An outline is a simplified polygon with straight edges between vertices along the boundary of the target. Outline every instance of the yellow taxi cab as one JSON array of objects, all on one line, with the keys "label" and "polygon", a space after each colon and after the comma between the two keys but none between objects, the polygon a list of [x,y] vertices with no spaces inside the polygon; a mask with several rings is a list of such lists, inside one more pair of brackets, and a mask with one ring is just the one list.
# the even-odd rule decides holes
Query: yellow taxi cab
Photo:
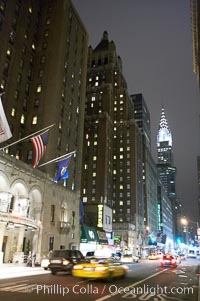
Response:
[{"label": "yellow taxi cab", "polygon": [[158,257],[156,253],[151,253],[148,257],[149,260],[154,260],[158,259]]},{"label": "yellow taxi cab", "polygon": [[75,277],[83,278],[100,279],[105,279],[109,281],[110,281],[114,278],[121,277],[125,277],[128,270],[128,267],[115,260],[106,258],[94,258],[87,262],[83,263],[74,265],[72,271],[72,275]]}]

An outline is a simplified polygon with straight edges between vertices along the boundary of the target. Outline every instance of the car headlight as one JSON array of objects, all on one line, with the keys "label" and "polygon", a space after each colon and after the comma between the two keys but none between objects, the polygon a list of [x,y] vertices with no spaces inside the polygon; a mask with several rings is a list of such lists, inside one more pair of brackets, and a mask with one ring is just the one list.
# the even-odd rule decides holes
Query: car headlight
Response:
[{"label": "car headlight", "polygon": [[76,270],[82,270],[83,268],[83,266],[81,265],[74,265],[73,269]]},{"label": "car headlight", "polygon": [[70,262],[67,260],[63,260],[62,264],[64,265],[68,265]]}]

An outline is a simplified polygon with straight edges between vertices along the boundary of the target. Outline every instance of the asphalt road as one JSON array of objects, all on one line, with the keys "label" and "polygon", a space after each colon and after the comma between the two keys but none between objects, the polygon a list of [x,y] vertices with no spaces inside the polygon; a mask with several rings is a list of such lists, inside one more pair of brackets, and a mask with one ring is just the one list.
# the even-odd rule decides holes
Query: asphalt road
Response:
[{"label": "asphalt road", "polygon": [[41,275],[36,275],[0,280],[0,301],[42,301],[47,300],[52,301],[69,300],[74,301],[78,300],[82,301],[102,301],[106,300],[113,301],[138,300],[163,301],[167,300],[178,301],[184,300],[193,301],[200,301],[200,294],[198,286],[198,278],[195,272],[200,261],[189,259],[183,262],[176,268],[163,268],[159,266],[159,261],[153,261],[143,260],[139,263],[129,264],[129,271],[126,278],[116,280],[111,283],[101,281],[83,280],[64,273],[59,273],[55,276],[48,273]]}]

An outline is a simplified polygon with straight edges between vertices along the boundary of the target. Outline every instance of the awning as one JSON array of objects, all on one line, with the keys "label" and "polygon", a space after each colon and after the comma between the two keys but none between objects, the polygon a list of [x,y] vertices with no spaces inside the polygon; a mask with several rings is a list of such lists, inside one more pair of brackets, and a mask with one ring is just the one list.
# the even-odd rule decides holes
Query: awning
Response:
[{"label": "awning", "polygon": [[99,238],[96,230],[94,227],[90,227],[85,225],[82,225],[81,230],[80,242],[83,243],[95,242],[99,242]]}]

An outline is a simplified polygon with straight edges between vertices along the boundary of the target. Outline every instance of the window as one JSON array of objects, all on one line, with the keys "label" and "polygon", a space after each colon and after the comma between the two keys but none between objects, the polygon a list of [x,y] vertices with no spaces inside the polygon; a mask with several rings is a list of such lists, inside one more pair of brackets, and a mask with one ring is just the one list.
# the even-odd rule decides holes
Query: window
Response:
[{"label": "window", "polygon": [[20,123],[23,124],[25,123],[25,117],[23,113],[21,116]]},{"label": "window", "polygon": [[50,217],[50,221],[53,222],[55,221],[55,205],[51,205],[51,211],[50,215],[51,213]]},{"label": "window", "polygon": [[41,93],[42,89],[42,87],[43,86],[39,85],[38,84],[36,92],[39,93]]},{"label": "window", "polygon": [[13,107],[11,111],[11,116],[14,117],[15,117],[16,109]]},{"label": "window", "polygon": [[42,56],[40,60],[41,65],[42,64],[45,63],[45,56]]},{"label": "window", "polygon": [[32,120],[32,124],[34,125],[37,124],[37,116],[34,116]]},{"label": "window", "polygon": [[11,48],[8,48],[6,52],[7,57],[10,58],[11,54]]}]

